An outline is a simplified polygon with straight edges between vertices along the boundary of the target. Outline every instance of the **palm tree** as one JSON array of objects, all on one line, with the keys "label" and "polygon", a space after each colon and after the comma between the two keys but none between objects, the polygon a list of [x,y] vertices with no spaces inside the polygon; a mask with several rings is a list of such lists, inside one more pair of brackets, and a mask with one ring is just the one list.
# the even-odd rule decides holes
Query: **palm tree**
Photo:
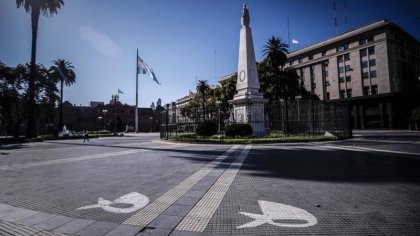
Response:
[{"label": "palm tree", "polygon": [[73,72],[74,67],[71,62],[69,62],[63,59],[58,59],[53,61],[54,66],[51,66],[50,70],[53,76],[56,80],[56,81],[60,81],[60,110],[59,125],[58,127],[60,131],[63,127],[63,121],[62,123],[63,115],[63,106],[62,108],[63,100],[63,89],[64,85],[69,86],[70,86],[75,83],[76,79],[76,76],[74,70]]},{"label": "palm tree", "polygon": [[36,68],[36,54],[37,36],[39,17],[41,13],[46,16],[51,16],[57,13],[57,12],[64,4],[63,0],[16,0],[17,8],[24,7],[25,11],[31,14],[32,39],[31,54],[31,61],[30,68],[31,68],[28,88],[29,92],[28,107],[28,118],[27,137],[36,137],[37,133],[36,131],[35,110],[35,92]]},{"label": "palm tree", "polygon": [[266,59],[270,66],[277,67],[282,67],[286,64],[287,60],[288,49],[289,45],[277,37],[272,36],[267,42],[264,46],[263,51],[264,56],[266,56]]},{"label": "palm tree", "polygon": [[207,81],[208,80],[199,80],[196,88],[197,92],[201,95],[202,101],[202,106],[203,120],[205,120],[205,113],[206,115],[205,108],[205,96],[210,89],[210,87]]}]

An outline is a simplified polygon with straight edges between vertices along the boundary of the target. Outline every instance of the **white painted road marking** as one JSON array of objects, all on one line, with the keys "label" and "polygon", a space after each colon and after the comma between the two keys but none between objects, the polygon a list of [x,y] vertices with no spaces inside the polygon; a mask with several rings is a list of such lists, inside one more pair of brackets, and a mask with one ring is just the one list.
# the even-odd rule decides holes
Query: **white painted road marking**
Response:
[{"label": "white painted road marking", "polygon": [[142,226],[146,226],[150,223],[169,207],[176,201],[180,198],[197,183],[202,179],[212,170],[224,160],[229,157],[230,154],[240,147],[240,145],[235,145],[227,151],[217,158],[196,172],[167,192],[129,218],[122,224],[126,224]]},{"label": "white painted road marking", "polygon": [[[118,198],[113,201],[106,200],[102,198],[98,198],[98,204],[91,205],[83,207],[78,208],[75,210],[83,210],[97,208],[101,208],[106,211],[114,213],[131,213],[141,209],[142,208],[146,206],[149,202],[149,198],[146,196],[136,192],[132,192],[130,193],[125,195]],[[133,206],[127,208],[123,208],[112,206],[112,204],[128,204]]]},{"label": "white painted road marking", "polygon": [[[346,146],[342,145],[338,146],[326,145],[324,146],[330,148],[335,149],[352,151],[365,152],[371,151],[376,152],[378,152],[389,153],[394,154],[411,155],[411,158],[409,155],[408,158],[416,159],[419,159],[420,155],[419,153],[406,152],[389,150],[379,149],[370,148],[362,147]],[[419,156],[417,157],[412,157],[413,156]]]},{"label": "white painted road marking", "polygon": [[201,199],[187,215],[183,219],[176,228],[176,230],[180,230],[198,232],[204,232],[204,231],[214,214],[237,174],[253,145],[247,145],[242,151],[240,155],[230,165],[213,185]]},{"label": "white painted road marking", "polygon": [[17,164],[6,166],[0,166],[0,170],[10,170],[27,168],[58,164],[73,162],[78,161],[88,160],[109,157],[137,153],[156,150],[159,150],[159,148],[164,148],[166,149],[175,146],[179,147],[179,145],[166,145],[164,146],[160,146],[149,149],[133,150],[129,150],[117,152],[112,152],[85,156],[68,158],[43,161],[29,163],[21,164]]},{"label": "white painted road marking", "polygon": [[[273,202],[259,200],[258,202],[260,207],[263,214],[256,214],[244,212],[238,212],[255,220],[243,225],[236,227],[238,229],[256,227],[264,224],[268,224],[280,227],[285,227],[300,228],[312,226],[317,224],[317,219],[310,213],[305,210],[292,206]],[[306,223],[286,223],[291,220],[299,220],[306,221]],[[279,223],[273,222],[276,220],[282,220],[287,221],[284,223]]]}]

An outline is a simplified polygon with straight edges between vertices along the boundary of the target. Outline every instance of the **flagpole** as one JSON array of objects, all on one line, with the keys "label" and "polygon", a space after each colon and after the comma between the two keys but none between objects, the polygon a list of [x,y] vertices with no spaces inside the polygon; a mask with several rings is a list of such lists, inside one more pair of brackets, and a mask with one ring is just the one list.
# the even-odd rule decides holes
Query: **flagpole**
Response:
[{"label": "flagpole", "polygon": [[137,134],[138,130],[138,49],[137,49],[136,66],[136,98],[135,115],[135,131]]}]

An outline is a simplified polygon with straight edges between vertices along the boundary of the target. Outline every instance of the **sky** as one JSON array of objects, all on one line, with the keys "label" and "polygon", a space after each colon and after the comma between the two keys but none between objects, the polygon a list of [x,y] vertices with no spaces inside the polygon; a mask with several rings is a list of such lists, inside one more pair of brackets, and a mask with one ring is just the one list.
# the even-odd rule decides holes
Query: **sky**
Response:
[{"label": "sky", "polygon": [[[240,23],[243,1],[235,0],[106,0],[64,0],[65,4],[53,17],[41,16],[39,23],[37,54],[37,62],[47,67],[51,66],[53,60],[64,59],[72,63],[77,77],[75,84],[64,89],[64,99],[76,105],[89,105],[89,101],[102,101],[107,103],[119,88],[125,94],[120,94],[120,102],[135,105],[136,50],[139,49],[139,56],[152,68],[161,84],[159,85],[145,75],[139,74],[139,107],[148,107],[160,97],[163,104],[174,101],[195,90],[197,80],[205,80],[214,85],[220,77],[236,72],[238,59]],[[264,45],[271,36],[279,37],[287,42],[289,37],[297,40],[300,44],[292,44],[291,52],[335,36],[333,4],[333,0],[247,0],[257,62],[264,58],[262,51]],[[342,33],[376,21],[385,18],[395,23],[420,41],[420,0],[336,0],[338,27],[338,33]],[[17,9],[15,0],[0,0],[0,61],[9,66],[30,62],[31,40],[30,15],[21,8]],[[289,20],[289,35],[287,22]]]}]

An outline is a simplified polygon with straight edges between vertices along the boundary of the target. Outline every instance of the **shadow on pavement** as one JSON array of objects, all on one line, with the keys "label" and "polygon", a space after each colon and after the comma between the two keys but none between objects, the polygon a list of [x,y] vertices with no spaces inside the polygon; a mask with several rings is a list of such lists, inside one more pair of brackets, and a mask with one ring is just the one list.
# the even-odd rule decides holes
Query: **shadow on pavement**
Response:
[{"label": "shadow on pavement", "polygon": [[0,145],[0,150],[14,150],[21,149],[29,146],[22,144],[9,144],[7,145]]},{"label": "shadow on pavement", "polygon": [[241,169],[252,175],[276,178],[297,179],[319,181],[354,182],[414,182],[419,183],[420,179],[420,160],[386,154],[362,152],[356,152],[341,150],[331,150],[327,151],[319,150],[298,149],[290,150],[268,149],[256,149],[249,155]]},{"label": "shadow on pavement", "polygon": [[[258,146],[254,146],[241,168],[242,174],[283,179],[288,179],[339,182],[413,182],[420,183],[420,160],[386,154],[362,152],[357,152],[342,150],[318,150],[305,148],[303,149],[296,148],[291,150],[271,148],[258,149]],[[197,156],[171,156],[171,158],[177,158],[186,159],[195,162],[210,162],[209,158],[205,158]],[[224,164],[215,168],[227,168]]]}]

